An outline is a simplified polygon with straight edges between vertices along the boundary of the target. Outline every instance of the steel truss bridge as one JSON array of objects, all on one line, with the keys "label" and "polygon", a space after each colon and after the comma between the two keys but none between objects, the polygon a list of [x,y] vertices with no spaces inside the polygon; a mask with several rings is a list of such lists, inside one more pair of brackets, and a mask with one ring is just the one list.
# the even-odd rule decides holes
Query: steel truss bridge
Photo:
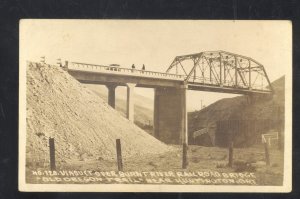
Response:
[{"label": "steel truss bridge", "polygon": [[242,94],[250,94],[254,93],[261,94],[271,94],[273,90],[272,86],[265,70],[264,66],[257,61],[249,57],[228,52],[222,51],[206,51],[198,53],[186,55],[176,56],[166,71],[167,72],[159,72],[126,68],[115,66],[110,66],[90,64],[75,62],[69,62],[66,67],[70,74],[83,83],[101,83],[105,84],[111,81],[120,85],[123,83],[136,83],[136,86],[153,88],[162,87],[177,87],[181,85],[187,85],[188,90],[194,90],[218,92]]},{"label": "steel truss bridge", "polygon": [[166,72],[171,73],[184,75],[184,82],[196,86],[205,85],[228,88],[240,89],[245,90],[273,92],[272,86],[263,65],[251,58],[245,56],[223,51],[207,51],[194,54],[184,55],[175,57],[175,58],[169,67]]}]

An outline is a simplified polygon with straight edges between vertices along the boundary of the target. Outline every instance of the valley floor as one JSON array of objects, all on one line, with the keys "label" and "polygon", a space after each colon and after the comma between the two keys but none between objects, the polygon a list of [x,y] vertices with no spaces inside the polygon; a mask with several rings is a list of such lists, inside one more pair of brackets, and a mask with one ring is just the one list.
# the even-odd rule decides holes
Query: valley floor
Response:
[{"label": "valley floor", "polygon": [[[187,169],[182,170],[182,151],[179,146],[175,146],[177,150],[165,154],[139,157],[132,157],[128,159],[123,159],[123,172],[147,172],[185,172],[185,176],[186,178],[194,172],[208,172],[231,173],[253,173],[255,176],[255,185],[282,185],[283,179],[283,152],[275,148],[270,148],[270,166],[267,166],[265,162],[264,148],[262,146],[258,146],[249,148],[238,148],[234,149],[234,164],[232,168],[228,167],[228,149],[215,147],[206,147],[191,145],[193,146],[189,146],[188,155],[189,164]],[[62,171],[78,171],[103,172],[105,171],[118,173],[116,158],[112,158],[112,160],[87,160],[77,161],[57,162],[57,170]],[[31,165],[26,167],[26,181],[29,183],[54,183],[50,180],[42,181],[43,173],[41,176],[37,176],[34,172],[39,171],[42,173],[46,171],[46,176],[57,177],[60,175],[55,173],[54,174],[49,171],[49,165],[45,164],[44,165],[36,166]],[[169,184],[162,180],[160,183],[164,184]],[[72,183],[81,183],[76,181]],[[92,181],[89,183],[98,183]],[[131,183],[131,181],[127,181],[126,183]],[[214,184],[223,184],[219,182]],[[156,181],[153,183],[159,183]]]}]

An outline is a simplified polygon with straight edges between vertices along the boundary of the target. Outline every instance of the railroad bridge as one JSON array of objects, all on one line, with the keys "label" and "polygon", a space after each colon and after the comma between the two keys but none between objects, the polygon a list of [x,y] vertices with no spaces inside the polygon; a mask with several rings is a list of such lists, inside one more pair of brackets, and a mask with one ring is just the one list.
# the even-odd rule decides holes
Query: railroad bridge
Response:
[{"label": "railroad bridge", "polygon": [[110,66],[90,64],[74,62],[66,62],[65,68],[68,72],[71,75],[81,83],[106,85],[108,89],[108,101],[109,105],[115,108],[115,90],[117,86],[127,86],[127,118],[132,121],[134,120],[134,88],[137,87],[155,88],[154,105],[154,136],[165,143],[178,144],[187,144],[188,140],[187,123],[186,94],[187,90],[205,91],[225,93],[242,94],[250,96],[257,95],[270,95],[273,91],[271,84],[263,65],[251,58],[245,56],[223,51],[206,51],[193,54],[177,56],[175,58],[165,72],[159,72],[127,68],[123,68],[118,66]]}]

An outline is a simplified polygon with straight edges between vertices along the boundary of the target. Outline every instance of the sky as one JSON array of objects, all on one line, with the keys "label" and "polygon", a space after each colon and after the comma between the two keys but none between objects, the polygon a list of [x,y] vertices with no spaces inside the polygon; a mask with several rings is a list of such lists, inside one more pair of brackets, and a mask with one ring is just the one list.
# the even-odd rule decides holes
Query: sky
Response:
[{"label": "sky", "polygon": [[[40,56],[45,56],[48,64],[55,64],[58,58],[64,60],[106,65],[111,64],[119,64],[123,67],[130,67],[134,63],[138,69],[145,63],[146,70],[164,72],[176,56],[214,50],[222,50],[250,57],[263,64],[271,82],[286,74],[292,68],[292,26],[290,21],[230,21],[172,20],[36,20],[20,20],[20,66],[26,65],[26,61],[40,61]],[[233,97],[237,95],[195,91],[188,91],[187,100],[188,111],[199,110],[202,102],[206,106],[222,98]],[[153,99],[153,89],[136,88],[137,93]]]}]

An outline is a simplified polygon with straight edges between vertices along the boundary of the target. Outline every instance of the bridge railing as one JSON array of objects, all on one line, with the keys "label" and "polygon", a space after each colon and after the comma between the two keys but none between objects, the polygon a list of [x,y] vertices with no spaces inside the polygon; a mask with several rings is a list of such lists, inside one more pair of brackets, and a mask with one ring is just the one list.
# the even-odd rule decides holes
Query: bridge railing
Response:
[{"label": "bridge railing", "polygon": [[158,72],[145,70],[133,69],[128,68],[124,68],[117,66],[112,66],[98,65],[90,64],[75,62],[70,62],[68,65],[68,69],[80,70],[85,71],[89,71],[106,73],[119,74],[124,74],[134,76],[149,76],[153,77],[171,79],[182,80],[187,76],[183,75],[179,75],[167,73]]},{"label": "bridge railing", "polygon": [[[210,85],[220,85],[220,82],[214,78],[210,78],[198,76],[194,76],[190,78],[189,82],[192,83],[196,83]],[[234,81],[228,80],[223,80],[222,83],[223,86],[230,87],[237,87]],[[260,84],[251,84],[251,89],[264,90],[269,90],[264,85]],[[244,85],[240,84],[239,83],[238,88],[247,89],[249,89],[249,87],[248,85]]]},{"label": "bridge railing", "polygon": [[[220,81],[215,79],[216,78],[201,77],[197,76],[195,77],[191,77],[189,81],[190,82],[203,84],[212,85],[220,85]],[[222,84],[224,86],[233,87],[235,86],[235,82],[231,81],[226,81],[228,80],[224,81],[223,79]],[[247,88],[246,86],[243,88]]]},{"label": "bridge railing", "polygon": [[210,78],[198,76],[194,76],[190,78],[189,82],[195,83],[206,84],[218,85],[220,83],[213,78]]}]

